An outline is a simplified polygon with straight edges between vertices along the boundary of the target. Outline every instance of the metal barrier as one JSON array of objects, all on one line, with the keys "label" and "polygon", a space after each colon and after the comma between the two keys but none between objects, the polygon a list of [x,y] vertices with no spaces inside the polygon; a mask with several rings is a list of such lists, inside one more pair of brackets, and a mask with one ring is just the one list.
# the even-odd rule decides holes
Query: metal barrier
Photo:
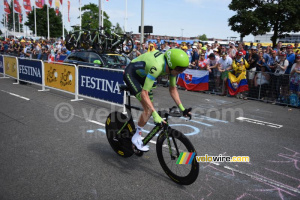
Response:
[{"label": "metal barrier", "polygon": [[[296,107],[300,107],[300,96],[299,85],[295,85],[291,84],[292,76],[288,74],[278,74],[267,72],[255,71],[251,70],[247,70],[246,73],[248,89],[246,91],[240,92],[236,97],[240,98],[264,101],[264,102],[276,104],[280,105],[284,105]],[[209,76],[209,89],[203,92],[210,94],[231,96],[228,91],[228,79],[222,80],[221,77],[214,77],[212,72]],[[166,83],[161,80],[158,84],[166,85]],[[179,89],[187,89],[185,88],[179,87]]]},{"label": "metal barrier", "polygon": [[[19,80],[43,86],[41,91],[48,91],[44,88],[50,88],[75,95],[75,97],[72,101],[80,100],[79,95],[84,97],[102,101],[113,104],[120,105],[124,104],[124,93],[122,99],[121,101],[118,96],[116,102],[106,98],[109,96],[101,97],[97,97],[88,93],[80,93],[80,82],[82,78],[78,69],[88,68],[89,69],[104,70],[123,74],[122,70],[107,69],[84,66],[77,66],[69,64],[52,62],[53,63],[43,62],[36,60],[22,59],[7,55],[0,56],[0,73],[2,73],[4,78],[8,76],[17,80],[17,85]],[[292,106],[296,107],[300,107],[300,102],[299,98],[300,96],[299,85],[290,83],[294,80],[294,75],[278,74],[267,72],[257,72],[249,69],[246,73],[247,80],[245,89],[236,96],[239,96],[242,92],[243,98],[258,100],[275,104]],[[203,92],[211,94],[230,96],[228,79],[221,80],[221,77],[215,77],[213,72],[209,74],[209,89]],[[42,76],[42,82],[32,80],[23,76],[24,72],[24,67],[20,70],[19,62],[23,63],[27,60],[30,61],[41,62]],[[168,77],[164,76],[157,80],[157,83],[168,87]],[[58,78],[58,72],[61,76],[61,80],[54,85],[53,84],[54,80]],[[101,77],[104,75],[99,75],[98,77],[94,77],[94,75],[87,75],[100,80],[108,79]],[[115,86],[119,92],[118,85],[122,82],[120,78],[119,83]],[[68,85],[72,85],[72,89],[68,88]],[[65,69],[69,67],[74,69]],[[95,90],[95,93],[100,92]],[[85,90],[89,88],[86,86]],[[58,86],[59,83],[62,86]],[[55,66],[57,69],[54,70]]]},{"label": "metal barrier", "polygon": [[49,88],[60,91],[65,93],[74,94],[75,98],[70,101],[77,101],[83,99],[79,99],[79,95],[87,98],[123,107],[123,111],[125,111],[124,102],[125,104],[125,93],[120,91],[119,85],[124,84],[123,79],[123,70],[110,69],[97,67],[83,66],[77,66],[72,64],[57,62],[42,62],[41,60],[37,60],[21,58],[5,55],[0,55],[0,74],[4,74],[2,78],[12,78],[17,80],[17,85],[20,81],[37,85],[42,86],[42,89],[37,91],[50,91],[45,88]]}]

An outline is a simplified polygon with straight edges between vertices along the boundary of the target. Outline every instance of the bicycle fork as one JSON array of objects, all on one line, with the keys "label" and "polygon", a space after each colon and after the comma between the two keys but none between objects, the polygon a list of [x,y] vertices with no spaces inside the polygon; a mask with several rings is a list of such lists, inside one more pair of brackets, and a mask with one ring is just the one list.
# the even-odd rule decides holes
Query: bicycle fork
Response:
[{"label": "bicycle fork", "polygon": [[[166,136],[167,141],[168,145],[169,153],[172,161],[173,160],[174,160],[178,158],[180,154],[179,151],[176,141],[174,138],[173,133],[171,136],[172,140],[174,144],[174,145],[173,149],[172,147],[168,131],[166,129],[163,134],[167,135]],[[171,150],[176,150],[175,156],[173,155],[173,151]]]}]

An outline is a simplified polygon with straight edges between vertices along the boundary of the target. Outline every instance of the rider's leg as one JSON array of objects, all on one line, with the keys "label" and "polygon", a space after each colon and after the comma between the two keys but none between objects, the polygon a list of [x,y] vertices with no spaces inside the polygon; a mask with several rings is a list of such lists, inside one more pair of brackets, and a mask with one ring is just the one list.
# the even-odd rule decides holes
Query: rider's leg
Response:
[{"label": "rider's leg", "polygon": [[[141,102],[141,103],[143,107],[143,111],[139,119],[137,129],[136,127],[136,131],[133,137],[132,138],[132,142],[139,150],[144,151],[148,151],[150,146],[146,145],[144,147],[141,136],[142,134],[142,130],[145,125],[151,116],[152,114],[152,110],[151,108],[147,106],[146,101],[145,103],[142,99]],[[153,100],[152,95],[150,98],[151,102]]]},{"label": "rider's leg", "polygon": [[[134,134],[132,138],[132,142],[139,150],[143,151],[147,151],[149,150],[149,146],[144,146],[142,140],[141,136],[142,132],[142,129],[149,119],[152,113],[146,105],[141,99],[142,85],[144,84],[144,80],[135,72],[138,70],[143,70],[144,68],[145,63],[143,62],[138,62],[136,63],[130,63],[126,68],[124,74],[124,81],[128,87],[130,91],[131,95],[133,95],[140,101],[142,105],[144,110],[142,114],[139,119],[138,125],[136,129],[136,133]],[[149,95],[151,101],[153,95],[149,93]]]}]

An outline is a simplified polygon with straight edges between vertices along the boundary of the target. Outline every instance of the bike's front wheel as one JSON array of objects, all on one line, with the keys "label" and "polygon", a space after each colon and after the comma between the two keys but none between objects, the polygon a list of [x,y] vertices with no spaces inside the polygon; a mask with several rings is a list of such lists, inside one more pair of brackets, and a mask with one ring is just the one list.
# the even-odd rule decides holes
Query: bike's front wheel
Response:
[{"label": "bike's front wheel", "polygon": [[[158,159],[163,169],[168,176],[175,182],[182,185],[189,185],[196,181],[199,173],[199,164],[196,159],[197,154],[195,149],[192,144],[186,136],[180,132],[174,129],[169,128],[169,130],[165,133],[162,132],[159,136],[157,140],[156,148]],[[167,136],[167,135],[169,136],[169,141]]]}]

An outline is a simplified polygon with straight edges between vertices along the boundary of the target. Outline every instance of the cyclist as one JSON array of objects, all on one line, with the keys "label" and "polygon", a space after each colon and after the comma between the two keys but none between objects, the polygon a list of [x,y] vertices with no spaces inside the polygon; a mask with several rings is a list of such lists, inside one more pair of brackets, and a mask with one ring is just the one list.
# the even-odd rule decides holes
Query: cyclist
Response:
[{"label": "cyclist", "polygon": [[183,113],[184,116],[187,116],[191,110],[191,108],[185,109],[182,104],[176,87],[176,79],[177,75],[181,73],[188,67],[189,63],[189,59],[187,55],[183,50],[179,49],[171,49],[163,53],[162,53],[157,50],[145,53],[133,60],[131,62],[126,68],[124,74],[124,80],[129,89],[130,93],[136,97],[140,101],[142,105],[144,110],[139,119],[135,134],[132,138],[132,143],[141,151],[149,151],[149,146],[147,145],[144,146],[142,140],[141,136],[142,130],[144,126],[152,115],[155,123],[165,123],[159,115],[154,108],[152,101],[153,101],[153,95],[152,91],[153,85],[155,81],[159,76],[164,75],[170,75],[170,83],[169,90],[170,94],[175,102]]}]

